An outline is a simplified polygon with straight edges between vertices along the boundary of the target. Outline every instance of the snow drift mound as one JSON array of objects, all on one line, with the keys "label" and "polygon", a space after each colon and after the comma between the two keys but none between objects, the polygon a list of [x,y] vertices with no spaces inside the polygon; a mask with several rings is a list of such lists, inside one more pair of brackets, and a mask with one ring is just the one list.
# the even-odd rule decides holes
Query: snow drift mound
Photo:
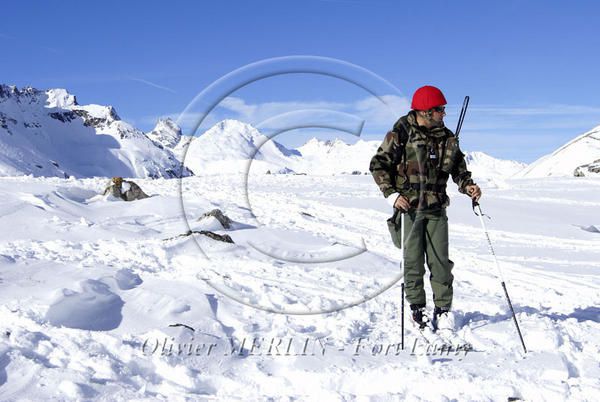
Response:
[{"label": "snow drift mound", "polygon": [[575,138],[552,153],[541,158],[534,162],[525,169],[517,174],[515,177],[526,178],[536,178],[552,176],[582,176],[597,175],[600,171],[600,125],[593,129]]},{"label": "snow drift mound", "polygon": [[79,105],[75,97],[63,89],[52,89],[44,91],[29,87],[20,90],[13,86],[0,85],[0,175],[24,175],[69,177],[119,176],[126,177],[149,178],[189,176],[191,172],[183,167],[170,150],[159,147],[142,132],[120,119],[112,106],[90,105]]}]

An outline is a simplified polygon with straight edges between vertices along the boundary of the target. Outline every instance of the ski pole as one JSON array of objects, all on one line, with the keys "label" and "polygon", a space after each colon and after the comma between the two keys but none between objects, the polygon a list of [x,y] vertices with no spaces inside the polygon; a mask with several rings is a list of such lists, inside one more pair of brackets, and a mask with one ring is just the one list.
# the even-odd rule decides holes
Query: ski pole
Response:
[{"label": "ski pole", "polygon": [[[401,347],[404,351],[404,320],[405,298],[405,286],[404,281],[402,281],[401,288]],[[400,236],[402,249],[402,258],[401,265],[402,275],[404,275],[404,251],[405,253],[404,244],[404,214],[400,212],[397,213],[401,213],[401,232]]]},{"label": "ski pole", "polygon": [[457,128],[455,132],[455,136],[458,138],[465,117],[469,102],[470,98],[469,96],[465,96],[465,97],[461,111],[459,115],[457,126]]},{"label": "ski pole", "polygon": [[489,248],[494,259],[501,281],[501,285],[504,291],[505,296],[512,314],[513,319],[522,345],[526,354],[527,351],[521,331],[508,293],[502,272],[501,268],[494,250],[487,230],[483,218],[483,214],[480,206],[477,201],[473,200],[472,202],[473,206],[473,210],[478,209],[479,213],[475,212],[475,213],[479,218],[484,232],[488,243]]},{"label": "ski pole", "polygon": [[404,300],[404,283],[402,283],[401,286],[401,298],[402,296],[401,305],[401,349],[404,350]]}]

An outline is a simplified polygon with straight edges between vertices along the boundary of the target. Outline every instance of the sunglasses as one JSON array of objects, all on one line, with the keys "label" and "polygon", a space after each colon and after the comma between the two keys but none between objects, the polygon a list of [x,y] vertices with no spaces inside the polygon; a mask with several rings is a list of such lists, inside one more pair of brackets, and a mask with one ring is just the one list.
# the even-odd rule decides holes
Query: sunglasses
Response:
[{"label": "sunglasses", "polygon": [[444,113],[445,111],[445,107],[443,106],[440,106],[432,108],[432,110],[437,112],[440,113]]}]

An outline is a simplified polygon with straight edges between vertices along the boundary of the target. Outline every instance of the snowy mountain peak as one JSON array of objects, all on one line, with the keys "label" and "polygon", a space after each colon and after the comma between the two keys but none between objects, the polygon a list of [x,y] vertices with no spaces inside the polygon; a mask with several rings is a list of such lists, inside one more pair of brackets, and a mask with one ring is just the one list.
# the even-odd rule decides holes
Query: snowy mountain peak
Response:
[{"label": "snowy mountain peak", "polygon": [[577,137],[560,147],[551,154],[542,157],[534,162],[516,176],[523,178],[533,178],[553,176],[584,176],[597,173],[593,170],[587,168],[600,159],[600,125],[591,130]]},{"label": "snowy mountain peak", "polygon": [[153,130],[146,135],[156,143],[160,144],[160,146],[169,148],[173,148],[180,142],[182,135],[182,130],[172,119],[168,118],[160,118],[157,123]]},{"label": "snowy mountain peak", "polygon": [[15,103],[20,104],[29,104],[36,103],[42,100],[42,97],[45,102],[45,96],[44,92],[37,89],[29,86],[19,89],[13,85],[8,85],[0,84],[0,102],[4,102],[8,99],[12,99]]},{"label": "snowy mountain peak", "polygon": [[230,171],[242,171],[246,166],[245,161],[256,160],[266,161],[265,170],[286,166],[290,161],[291,156],[300,155],[296,151],[288,149],[282,145],[268,138],[251,125],[235,120],[227,119],[218,123],[198,137],[181,141],[175,151],[176,155],[183,155],[182,148],[188,148],[184,164],[197,174]]},{"label": "snowy mountain peak", "polygon": [[499,159],[493,157],[483,152],[474,151],[465,153],[465,159],[468,168],[473,174],[473,176],[476,181],[479,179],[507,178],[512,176],[524,169],[527,165],[521,162]]},{"label": "snowy mountain peak", "polygon": [[6,98],[15,94],[17,90],[16,86],[11,86],[3,84],[0,84],[0,99]]},{"label": "snowy mountain peak", "polygon": [[515,161],[498,159],[491,156],[490,155],[480,151],[472,151],[470,152],[466,152],[465,157],[465,161],[469,164],[473,163],[480,164],[485,164],[490,165],[494,164],[511,163],[517,165],[521,168],[525,167],[526,164],[519,162]]},{"label": "snowy mountain peak", "polygon": [[77,102],[76,97],[64,89],[50,89],[46,91],[47,99],[46,103],[46,107],[51,108],[70,108],[78,105]]},{"label": "snowy mountain peak", "polygon": [[343,146],[348,146],[348,144],[342,140],[338,138],[333,139],[335,140],[327,140],[325,143],[326,145],[330,147]]},{"label": "snowy mountain peak", "polygon": [[321,147],[328,147],[330,148],[336,146],[348,146],[348,144],[342,140],[338,138],[336,138],[332,140],[320,140],[315,137],[313,137],[302,146]]},{"label": "snowy mountain peak", "polygon": [[237,120],[227,119],[218,123],[202,135],[211,137],[222,136],[226,136],[232,138],[236,138],[239,140],[243,139],[247,142],[255,146],[259,146],[268,139],[255,128],[251,125]]},{"label": "snowy mountain peak", "polygon": [[166,130],[177,133],[181,136],[181,129],[177,124],[176,122],[171,119],[172,118],[166,117],[168,118],[160,118],[157,123],[153,131],[158,130]]},{"label": "snowy mountain peak", "polygon": [[106,106],[91,104],[89,105],[79,105],[66,108],[71,110],[83,119],[86,126],[91,126],[97,128],[108,127],[114,122],[121,121],[121,120],[116,111],[112,106]]},{"label": "snowy mountain peak", "polygon": [[[344,152],[343,150],[353,146],[348,144],[339,138],[335,138],[334,140],[320,140],[313,137],[303,145],[297,149],[303,155],[326,154],[334,152]],[[371,149],[372,145],[368,148]]]},{"label": "snowy mountain peak", "polygon": [[208,130],[194,141],[202,143],[208,146],[213,145],[216,152],[218,148],[218,158],[249,159],[256,157],[260,158],[261,152],[260,148],[270,140],[250,124],[244,123],[236,120],[228,119],[220,122]]},{"label": "snowy mountain peak", "polygon": [[69,108],[78,105],[75,96],[71,94],[65,89],[58,88],[54,89],[42,90],[29,86],[24,87],[20,89],[13,85],[0,84],[0,102],[10,99],[17,104],[32,105],[30,104],[39,103],[44,105],[48,108]]}]

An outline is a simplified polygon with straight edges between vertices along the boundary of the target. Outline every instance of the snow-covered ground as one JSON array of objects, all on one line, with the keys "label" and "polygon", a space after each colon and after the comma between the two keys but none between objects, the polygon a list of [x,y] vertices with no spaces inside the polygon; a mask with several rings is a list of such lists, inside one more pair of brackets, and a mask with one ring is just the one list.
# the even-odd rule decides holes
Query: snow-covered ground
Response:
[{"label": "snow-covered ground", "polygon": [[[108,179],[0,178],[0,330],[0,399],[172,400],[366,400],[370,398],[420,400],[596,400],[600,387],[600,213],[600,179],[552,178],[487,182],[481,208],[493,218],[487,223],[529,351],[523,354],[487,245],[468,198],[452,190],[449,212],[452,259],[455,263],[455,312],[460,335],[475,346],[469,353],[428,350],[407,324],[405,351],[397,351],[400,340],[400,251],[393,248],[384,220],[391,214],[370,176],[250,175],[246,200],[243,180],[237,176],[216,175],[175,180],[135,180],[151,198],[128,203],[108,200],[98,196]],[[220,231],[216,220],[197,218],[217,207],[234,220],[232,229]],[[221,243],[202,235],[174,237],[191,229],[229,234],[235,243]]]}]

